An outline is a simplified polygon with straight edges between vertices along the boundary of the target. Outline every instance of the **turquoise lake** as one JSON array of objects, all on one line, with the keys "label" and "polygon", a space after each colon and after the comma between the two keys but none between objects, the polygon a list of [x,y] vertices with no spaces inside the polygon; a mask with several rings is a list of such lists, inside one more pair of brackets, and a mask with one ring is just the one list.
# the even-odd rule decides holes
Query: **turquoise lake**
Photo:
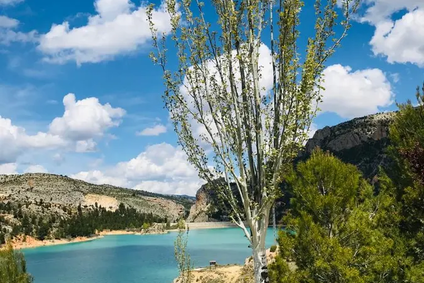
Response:
[{"label": "turquoise lake", "polygon": [[[128,235],[108,236],[94,241],[29,249],[24,250],[29,271],[34,277],[34,283],[162,283],[171,282],[178,274],[174,257],[174,249],[173,244],[177,234],[171,233],[160,235]],[[227,228],[225,229],[193,230],[189,231],[189,239],[188,250],[195,267],[207,266],[210,260],[216,260],[219,264],[244,263],[245,258],[251,256],[251,251],[248,247],[248,242],[239,228]],[[267,236],[267,245],[271,246],[274,242],[273,230],[269,229]]]}]

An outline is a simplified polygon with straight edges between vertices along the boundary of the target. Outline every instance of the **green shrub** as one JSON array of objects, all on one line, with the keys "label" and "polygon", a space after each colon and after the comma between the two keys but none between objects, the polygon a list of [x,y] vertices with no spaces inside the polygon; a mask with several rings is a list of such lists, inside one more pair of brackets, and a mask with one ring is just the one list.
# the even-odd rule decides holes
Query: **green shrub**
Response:
[{"label": "green shrub", "polygon": [[33,282],[31,275],[27,273],[26,266],[26,262],[24,257],[21,252],[14,251],[11,244],[8,244],[5,249],[0,249],[0,282],[21,283],[29,283]]}]

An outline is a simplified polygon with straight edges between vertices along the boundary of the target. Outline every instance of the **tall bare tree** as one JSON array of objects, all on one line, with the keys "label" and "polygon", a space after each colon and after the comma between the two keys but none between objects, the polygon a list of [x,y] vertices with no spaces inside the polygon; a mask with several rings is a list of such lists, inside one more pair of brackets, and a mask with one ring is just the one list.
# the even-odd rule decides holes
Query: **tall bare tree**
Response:
[{"label": "tall bare tree", "polygon": [[[214,184],[217,177],[223,177],[226,185],[218,190],[232,208],[232,219],[243,231],[252,249],[256,282],[269,282],[265,249],[265,240],[272,205],[280,193],[279,185],[283,179],[286,166],[290,164],[307,139],[307,133],[317,110],[323,78],[322,74],[326,61],[333,53],[347,33],[351,16],[359,5],[359,0],[323,0],[307,1],[309,6],[314,4],[315,12],[314,36],[304,41],[305,52],[300,52],[300,15],[304,3],[300,0],[213,0],[205,4],[197,0],[165,0],[163,8],[168,10],[172,27],[171,35],[159,34],[154,22],[155,16],[152,5],[148,14],[155,50],[151,55],[152,60],[162,67],[166,89],[164,99],[178,135],[180,144],[186,153],[190,162],[197,168],[201,178]],[[170,36],[175,44],[174,48],[179,64],[175,71],[168,67],[168,48],[166,39]]]}]

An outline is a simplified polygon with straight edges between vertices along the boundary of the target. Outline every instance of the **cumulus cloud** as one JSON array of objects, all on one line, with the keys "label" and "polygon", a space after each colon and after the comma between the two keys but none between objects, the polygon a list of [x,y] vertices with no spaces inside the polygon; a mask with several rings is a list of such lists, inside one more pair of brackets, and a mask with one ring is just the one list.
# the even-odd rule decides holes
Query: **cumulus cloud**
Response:
[{"label": "cumulus cloud", "polygon": [[25,43],[36,42],[37,40],[37,33],[36,31],[32,31],[28,33],[18,32],[8,29],[0,29],[0,44],[5,45],[10,45],[11,43],[18,42]]},{"label": "cumulus cloud", "polygon": [[33,135],[28,135],[23,127],[15,126],[11,120],[0,116],[0,164],[15,162],[18,156],[27,150],[36,149],[61,149],[78,152],[91,152],[96,150],[96,140],[101,139],[110,128],[118,126],[125,112],[122,108],[114,108],[109,104],[101,104],[97,98],[88,98],[77,101],[74,94],[69,94],[64,97],[65,112],[62,117],[55,118],[50,125],[48,132],[39,132]]},{"label": "cumulus cloud", "polygon": [[[36,31],[33,31],[26,33],[14,30],[19,25],[19,21],[15,19],[0,15],[0,45],[10,45],[11,43],[18,42],[25,43],[32,42],[36,42],[38,35]],[[1,1],[0,4],[1,7]]]},{"label": "cumulus cloud", "polygon": [[120,120],[125,114],[125,110],[118,108],[114,108],[109,104],[102,105],[97,98],[92,97],[77,101],[74,94],[70,93],[64,97],[63,102],[65,108],[65,112],[63,116],[54,119],[50,125],[50,133],[69,139],[77,141],[84,140],[88,140],[93,138],[102,136],[106,130],[112,127],[116,127],[120,124]]},{"label": "cumulus cloud", "polygon": [[325,81],[323,85],[325,89],[322,93],[323,95],[323,101],[319,106],[322,112],[333,112],[344,118],[352,118],[367,115],[381,111],[380,107],[389,107],[393,102],[393,94],[391,85],[386,76],[380,69],[367,69],[354,71],[348,66],[343,66],[338,64],[327,67],[324,71],[324,77]]},{"label": "cumulus cloud", "polygon": [[194,196],[199,189],[202,184],[198,182],[176,181],[164,182],[166,181],[143,181],[135,186],[134,189],[148,191],[163,194],[185,195],[189,195]]},{"label": "cumulus cloud", "polygon": [[376,25],[382,22],[389,20],[393,14],[404,9],[411,11],[415,9],[420,7],[424,7],[423,1],[419,0],[405,0],[401,1],[385,0],[367,0],[364,2],[367,6],[364,17],[360,20],[369,22],[374,25]]},{"label": "cumulus cloud", "polygon": [[[386,57],[389,63],[412,63],[424,68],[424,1],[418,0],[392,1],[394,0],[367,0],[369,6],[362,20],[363,22],[367,22],[375,26],[376,30],[370,42],[374,54]],[[392,19],[394,13],[404,10],[408,11],[399,19],[395,20]]]},{"label": "cumulus cloud", "polygon": [[175,147],[166,143],[161,143],[150,146],[136,157],[128,161],[119,163],[112,167],[102,171],[96,170],[84,172],[79,172],[71,177],[98,184],[109,184],[160,193],[179,194],[183,194],[194,195],[199,188],[203,183],[198,177],[197,172],[193,166],[187,161],[187,157],[180,147]]},{"label": "cumulus cloud", "polygon": [[27,167],[24,171],[24,173],[48,173],[48,170],[41,165],[31,165]]},{"label": "cumulus cloud", "polygon": [[128,187],[130,186],[126,179],[121,177],[115,177],[109,176],[98,170],[94,170],[92,171],[80,172],[71,176],[71,178],[82,180],[90,183],[99,184],[108,184],[121,187]]},{"label": "cumulus cloud", "polygon": [[13,28],[17,26],[18,26],[19,22],[18,20],[10,18],[6,16],[1,16],[0,14],[0,28]]},{"label": "cumulus cloud", "polygon": [[59,147],[65,145],[66,142],[59,137],[46,133],[38,133],[35,135],[28,135],[24,128],[13,125],[11,119],[2,118],[0,115],[0,164],[5,163],[14,162],[18,156],[22,153],[23,150],[30,148],[54,148]]},{"label": "cumulus cloud", "polygon": [[[71,27],[68,21],[58,25],[53,25],[48,33],[41,36],[39,48],[45,55],[45,60],[49,62],[62,64],[70,61],[74,61],[78,64],[87,63],[94,63],[112,59],[116,56],[122,54],[126,54],[137,51],[147,43],[151,38],[151,34],[148,23],[146,14],[147,4],[143,2],[140,6],[136,7],[135,4],[127,0],[97,0],[93,3],[97,14],[89,17],[88,22],[85,26],[77,27]],[[169,32],[171,29],[170,19],[163,3],[162,5],[153,11],[153,19],[159,32]]]},{"label": "cumulus cloud", "polygon": [[0,175],[6,175],[13,174],[17,174],[16,168],[17,170],[17,164],[15,163],[7,163],[5,164],[0,164]]},{"label": "cumulus cloud", "polygon": [[163,125],[159,124],[160,125],[156,125],[153,127],[145,128],[145,129],[139,132],[137,132],[137,135],[142,136],[157,136],[159,135],[167,132],[167,128]]}]

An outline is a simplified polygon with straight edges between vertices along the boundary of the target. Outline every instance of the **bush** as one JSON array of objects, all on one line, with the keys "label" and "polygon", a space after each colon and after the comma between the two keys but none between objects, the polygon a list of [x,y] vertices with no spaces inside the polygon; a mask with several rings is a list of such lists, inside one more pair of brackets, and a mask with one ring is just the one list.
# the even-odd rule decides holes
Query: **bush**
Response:
[{"label": "bush", "polygon": [[0,250],[0,282],[21,283],[29,283],[33,282],[31,275],[27,273],[26,268],[26,262],[24,257],[22,253],[13,250],[12,245],[9,243],[5,249]]},{"label": "bush", "polygon": [[278,246],[274,245],[270,247],[270,252],[272,253],[276,252],[277,248],[277,247]]}]

